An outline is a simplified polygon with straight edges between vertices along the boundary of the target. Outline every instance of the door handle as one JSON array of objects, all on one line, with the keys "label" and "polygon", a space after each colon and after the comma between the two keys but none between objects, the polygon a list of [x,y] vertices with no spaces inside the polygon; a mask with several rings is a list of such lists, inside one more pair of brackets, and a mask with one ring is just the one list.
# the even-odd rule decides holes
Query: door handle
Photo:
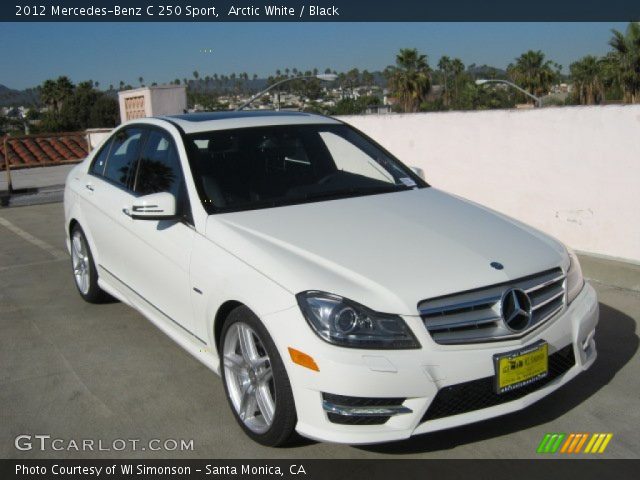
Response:
[{"label": "door handle", "polygon": [[86,183],[85,188],[92,192],[94,191],[94,186],[91,184],[87,184]]}]

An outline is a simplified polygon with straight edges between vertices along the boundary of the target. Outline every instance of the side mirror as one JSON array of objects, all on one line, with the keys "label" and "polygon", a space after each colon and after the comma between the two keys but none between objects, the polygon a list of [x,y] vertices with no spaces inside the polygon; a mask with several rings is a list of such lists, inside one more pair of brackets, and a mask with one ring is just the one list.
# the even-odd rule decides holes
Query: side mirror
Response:
[{"label": "side mirror", "polygon": [[423,180],[425,180],[425,176],[424,171],[423,169],[415,166],[410,166],[409,168],[417,175]]},{"label": "side mirror", "polygon": [[165,220],[177,218],[176,199],[173,194],[166,192],[160,192],[142,196],[136,199],[130,209],[124,209],[123,212],[132,218],[139,220]]}]

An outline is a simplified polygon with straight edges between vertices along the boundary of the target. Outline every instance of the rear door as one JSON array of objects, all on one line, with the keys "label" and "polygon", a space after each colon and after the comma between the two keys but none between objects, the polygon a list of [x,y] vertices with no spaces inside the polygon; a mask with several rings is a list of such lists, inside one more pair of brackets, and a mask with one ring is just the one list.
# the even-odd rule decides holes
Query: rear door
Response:
[{"label": "rear door", "polygon": [[114,276],[123,283],[131,282],[131,270],[127,250],[134,240],[131,229],[132,219],[125,213],[134,198],[131,188],[134,170],[143,140],[144,130],[139,127],[128,127],[117,131],[96,156],[84,181],[84,188],[80,187],[84,221],[95,246],[95,255],[97,259],[99,274],[103,276],[103,271]]}]

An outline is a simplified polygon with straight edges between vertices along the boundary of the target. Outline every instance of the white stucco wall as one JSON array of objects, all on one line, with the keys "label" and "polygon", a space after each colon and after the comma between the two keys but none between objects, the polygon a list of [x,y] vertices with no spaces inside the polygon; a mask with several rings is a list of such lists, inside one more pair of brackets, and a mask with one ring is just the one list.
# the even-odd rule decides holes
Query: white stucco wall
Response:
[{"label": "white stucco wall", "polygon": [[640,262],[640,105],[634,106],[580,107],[549,108],[538,110],[510,110],[389,115],[350,116],[340,118],[372,137],[402,160],[405,164],[423,168],[430,184],[480,203],[519,219],[556,237],[576,250]]}]

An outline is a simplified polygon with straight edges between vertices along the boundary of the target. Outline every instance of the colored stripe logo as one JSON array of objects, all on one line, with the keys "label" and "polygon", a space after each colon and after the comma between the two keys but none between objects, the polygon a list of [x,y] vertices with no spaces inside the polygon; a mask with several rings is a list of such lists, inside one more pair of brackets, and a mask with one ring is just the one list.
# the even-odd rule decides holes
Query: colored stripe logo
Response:
[{"label": "colored stripe logo", "polygon": [[568,435],[564,433],[546,433],[537,449],[537,453],[542,454],[553,454],[557,453],[568,454],[577,454],[581,453],[588,454],[600,454],[604,453],[613,436],[613,433],[569,433]]}]

